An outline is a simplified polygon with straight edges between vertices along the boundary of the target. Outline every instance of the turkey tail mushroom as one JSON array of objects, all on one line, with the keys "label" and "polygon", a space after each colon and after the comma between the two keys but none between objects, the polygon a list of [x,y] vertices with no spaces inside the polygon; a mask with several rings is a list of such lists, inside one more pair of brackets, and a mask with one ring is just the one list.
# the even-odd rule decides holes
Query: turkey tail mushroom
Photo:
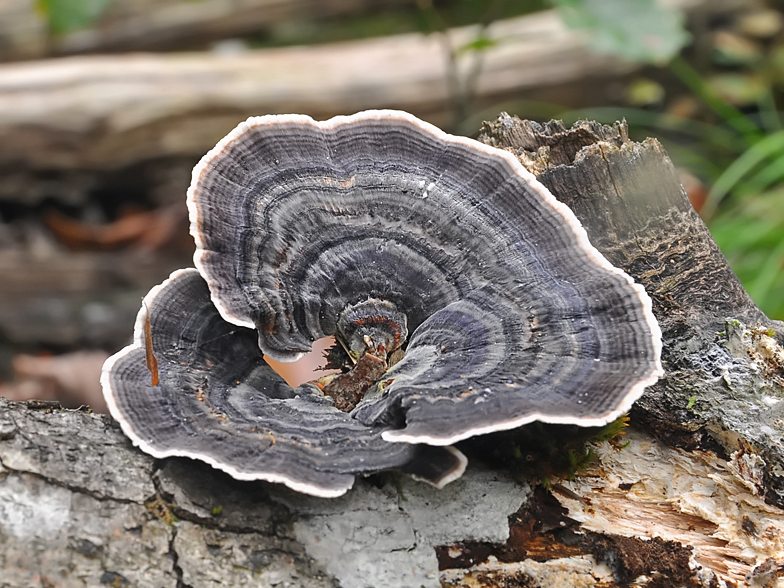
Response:
[{"label": "turkey tail mushroom", "polygon": [[[188,197],[197,271],[184,270],[147,295],[162,384],[155,390],[135,375],[145,370],[142,340],[107,361],[102,380],[112,413],[138,445],[150,453],[198,457],[238,477],[281,481],[299,490],[328,496],[346,490],[355,474],[393,467],[408,469],[438,485],[458,477],[465,465],[449,447],[442,454],[418,451],[415,444],[448,445],[471,436],[517,427],[534,420],[590,426],[607,423],[621,414],[661,375],[661,334],[644,289],[592,247],[578,219],[508,153],[465,138],[451,136],[407,114],[394,111],[369,111],[321,122],[297,114],[248,118],[226,137],[196,165]],[[291,390],[265,363],[262,355],[291,362],[310,350],[313,341],[334,334],[354,361],[366,353],[385,359],[389,352],[405,355],[343,413],[313,385]],[[450,463],[454,466],[431,467],[435,454]],[[218,445],[220,452],[193,449]]]}]

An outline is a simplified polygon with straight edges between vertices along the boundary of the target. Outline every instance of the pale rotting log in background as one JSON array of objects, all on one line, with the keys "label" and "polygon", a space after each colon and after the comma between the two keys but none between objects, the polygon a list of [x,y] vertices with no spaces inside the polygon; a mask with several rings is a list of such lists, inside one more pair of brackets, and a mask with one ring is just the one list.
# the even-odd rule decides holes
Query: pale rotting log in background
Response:
[{"label": "pale rotting log in background", "polygon": [[[574,161],[584,179],[576,212],[592,235],[599,225],[602,238],[594,242],[612,261],[636,275],[658,303],[665,335],[678,351],[677,335],[692,325],[691,338],[724,357],[729,347],[737,350],[726,375],[734,390],[729,396],[712,373],[685,372],[692,387],[666,402],[671,410],[657,413],[657,430],[693,433],[668,439],[702,443],[701,423],[729,422],[739,436],[749,434],[749,450],[730,459],[702,450],[671,449],[639,430],[630,434],[631,445],[619,451],[601,446],[602,464],[585,477],[553,496],[570,509],[565,513],[551,496],[512,483],[503,472],[470,467],[462,478],[440,492],[403,479],[400,491],[382,480],[362,481],[338,502],[297,495],[268,484],[235,482],[203,465],[179,459],[155,461],[132,448],[106,416],[41,409],[5,402],[0,403],[0,509],[0,566],[9,573],[11,588],[61,578],[64,562],[94,583],[128,580],[138,586],[176,586],[178,577],[193,588],[272,578],[293,586],[465,586],[509,583],[616,586],[642,574],[663,586],[687,582],[708,587],[713,576],[743,584],[748,573],[757,585],[775,581],[776,563],[782,563],[783,511],[761,499],[764,488],[769,502],[778,496],[766,476],[761,426],[747,431],[723,413],[699,404],[713,392],[724,410],[745,393],[748,419],[767,417],[752,393],[753,361],[741,347],[745,332],[723,330],[724,313],[752,326],[764,320],[722,266],[722,258],[685,204],[667,157],[655,142],[619,144],[615,131],[597,127],[561,136],[582,138],[563,164]],[[656,169],[652,190],[660,201],[674,203],[673,217],[688,220],[699,250],[682,241],[674,266],[692,254],[700,257],[696,267],[685,260],[678,273],[636,271],[634,265],[612,258],[614,233],[599,221],[616,209],[603,210],[605,192],[629,193],[639,164],[643,178]],[[721,292],[715,275],[729,279],[728,297],[715,312],[690,299],[680,277],[699,286],[700,267],[717,267],[707,299]],[[656,294],[662,284],[685,289],[673,311],[688,307],[691,313],[671,320],[660,312],[667,299]],[[637,242],[665,239],[675,222],[637,228]],[[574,165],[542,166],[538,174],[558,194],[558,186],[547,174],[577,175]],[[777,347],[758,333],[748,339],[775,353]],[[660,252],[649,257],[650,269],[664,270]],[[692,432],[683,416],[693,414],[702,418]],[[645,395],[635,414],[650,415]],[[142,571],[149,565],[158,575],[149,582]],[[766,397],[781,394],[768,379]],[[607,169],[613,169],[614,186],[604,184]],[[680,392],[665,380],[663,389],[672,395]],[[115,536],[105,533],[107,521],[114,521]],[[491,555],[485,567],[470,567]],[[723,347],[724,335],[737,343]],[[639,541],[656,534],[658,541]],[[633,198],[623,202],[632,211]],[[575,546],[574,535],[585,538]]]},{"label": "pale rotting log in background", "polygon": [[[443,127],[448,126],[450,95],[447,60],[440,34],[410,34],[314,46],[300,46],[248,51],[229,56],[207,51],[160,54],[139,53],[72,57],[0,65],[0,166],[31,172],[44,169],[65,171],[118,169],[155,158],[200,157],[239,122],[252,115],[299,112],[319,119],[372,108],[399,108]],[[588,38],[566,28],[555,13],[547,12],[493,23],[485,34],[496,43],[483,52],[483,66],[476,84],[477,99],[486,105],[543,86],[598,77],[620,76],[639,66],[588,51]],[[448,31],[452,45],[459,47],[475,39],[476,26]],[[473,55],[466,51],[457,64],[461,72],[470,65]],[[13,146],[5,142],[13,136]]]},{"label": "pale rotting log in background", "polygon": [[[3,64],[0,68],[0,167],[18,171],[54,170],[67,171],[117,169],[155,158],[182,157],[198,158],[239,122],[252,115],[295,111],[320,118],[374,108],[400,108],[443,128],[449,125],[450,88],[442,34],[408,34],[315,46],[254,50],[227,56],[212,52],[101,55]],[[639,65],[590,51],[588,36],[566,27],[555,11],[548,11],[492,23],[484,35],[495,43],[483,51],[476,91],[478,104],[488,106],[506,98],[519,99],[545,88],[591,79],[594,87],[599,80],[634,71]],[[674,0],[670,3],[693,14],[721,14],[747,7],[747,0]],[[449,44],[457,48],[475,40],[478,30],[475,26],[448,30]],[[456,68],[462,73],[472,65],[473,52],[461,52]]]}]

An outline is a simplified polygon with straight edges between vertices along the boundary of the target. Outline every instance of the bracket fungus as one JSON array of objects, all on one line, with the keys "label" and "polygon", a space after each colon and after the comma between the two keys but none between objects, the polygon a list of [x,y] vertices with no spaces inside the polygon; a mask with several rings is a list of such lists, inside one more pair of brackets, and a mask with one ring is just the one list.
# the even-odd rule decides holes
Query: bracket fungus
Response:
[{"label": "bracket fungus", "polygon": [[[403,112],[369,111],[321,122],[299,115],[272,115],[247,119],[219,143],[195,168],[188,198],[197,270],[180,270],[148,294],[137,319],[134,343],[106,361],[101,381],[112,414],[135,444],[156,457],[185,456],[206,461],[240,479],[265,479],[314,495],[335,496],[347,491],[356,475],[396,467],[440,486],[461,475],[466,459],[449,445],[466,438],[539,421],[595,426],[618,418],[660,375],[661,334],[644,289],[607,261],[589,242],[582,225],[510,153],[446,133]],[[264,356],[291,362],[310,350],[314,341],[333,334],[345,350],[348,387],[359,382],[354,399],[331,398],[328,387],[307,383],[293,390],[265,363]],[[160,382],[153,387],[146,361],[148,344],[157,357]],[[144,324],[150,316],[150,338],[145,343]]]}]

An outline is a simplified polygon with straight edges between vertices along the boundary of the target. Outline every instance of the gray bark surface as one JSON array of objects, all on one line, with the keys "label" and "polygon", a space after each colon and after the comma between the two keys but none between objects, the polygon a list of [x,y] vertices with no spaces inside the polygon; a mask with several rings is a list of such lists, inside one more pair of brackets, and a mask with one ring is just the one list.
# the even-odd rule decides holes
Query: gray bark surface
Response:
[{"label": "gray bark surface", "polygon": [[[633,581],[648,586],[714,586],[723,581],[774,586],[784,554],[784,512],[781,508],[776,409],[781,399],[781,325],[767,320],[751,303],[686,200],[667,156],[656,141],[627,142],[623,125],[609,128],[587,123],[569,131],[554,123],[542,127],[503,116],[485,128],[484,141],[513,149],[551,190],[576,211],[596,245],[616,264],[633,274],[649,290],[664,333],[666,376],[636,405],[627,447],[597,444],[598,461],[584,477],[554,485],[552,493],[512,479],[511,472],[472,461],[464,477],[439,491],[391,472],[361,480],[341,499],[311,498],[272,484],[239,482],[201,463],[179,458],[154,460],[133,447],[109,417],[42,404],[0,402],[0,563],[2,588],[37,586],[287,586],[363,588],[461,586],[621,586]],[[645,428],[682,448],[670,448],[646,432]]]},{"label": "gray bark surface", "polygon": [[109,416],[60,409],[49,404],[13,403],[0,398],[0,569],[5,570],[0,587],[121,585],[156,588],[260,585],[285,587],[439,586],[435,546],[465,540],[502,543],[510,536],[506,518],[517,510],[531,492],[529,486],[512,481],[505,473],[478,469],[441,491],[406,478],[379,487],[361,480],[347,496],[337,499],[321,499],[298,494],[273,484],[239,482],[201,463],[177,459],[157,462],[134,448]]}]

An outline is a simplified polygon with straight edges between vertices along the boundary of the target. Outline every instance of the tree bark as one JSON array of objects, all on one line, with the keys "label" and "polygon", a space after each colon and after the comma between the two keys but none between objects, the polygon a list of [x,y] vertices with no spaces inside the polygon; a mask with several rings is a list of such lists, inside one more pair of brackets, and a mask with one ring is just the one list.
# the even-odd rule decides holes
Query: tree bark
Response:
[{"label": "tree bark", "polygon": [[585,122],[568,131],[556,122],[542,126],[503,115],[485,127],[482,140],[512,150],[581,219],[595,245],[616,265],[631,273],[649,291],[664,334],[666,376],[635,405],[625,445],[597,443],[598,461],[574,480],[555,483],[550,491],[513,478],[511,471],[490,468],[475,459],[462,478],[440,491],[389,473],[358,480],[351,492],[337,500],[301,496],[275,484],[239,482],[202,464],[184,459],[154,460],[132,447],[109,417],[47,405],[0,402],[0,578],[1,587],[50,586],[340,586],[345,588],[435,586],[622,586],[715,586],[729,581],[739,585],[775,586],[784,554],[780,440],[782,324],[767,320],[749,299],[683,194],[669,159],[656,141],[629,142],[623,124],[610,128]]},{"label": "tree bark", "polygon": [[640,144],[629,141],[624,124],[611,128],[591,123],[580,123],[569,131],[556,121],[543,126],[502,115],[496,122],[484,125],[482,140],[490,144],[512,150],[562,202],[572,209],[585,227],[592,243],[615,265],[624,269],[646,288],[653,301],[653,309],[663,331],[665,376],[635,404],[633,416],[667,442],[688,449],[721,447],[728,454],[751,451],[764,462],[764,482],[760,490],[769,502],[784,508],[784,449],[780,442],[784,430],[782,392],[784,384],[784,356],[780,345],[784,339],[784,324],[768,319],[753,303],[712,238],[708,230],[683,193],[676,172],[659,142],[649,139]]}]

